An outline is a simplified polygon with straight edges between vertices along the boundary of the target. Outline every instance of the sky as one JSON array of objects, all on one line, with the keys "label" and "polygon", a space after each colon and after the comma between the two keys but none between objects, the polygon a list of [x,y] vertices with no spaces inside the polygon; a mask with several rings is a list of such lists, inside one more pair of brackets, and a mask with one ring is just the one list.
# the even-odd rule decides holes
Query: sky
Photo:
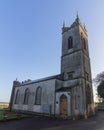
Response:
[{"label": "sky", "polygon": [[78,10],[79,17],[82,23],[85,24],[88,34],[89,48],[91,64],[92,78],[95,78],[96,75],[104,70],[104,13],[103,15],[104,9],[104,0],[0,0],[0,102],[9,102],[13,83],[14,80],[19,80],[20,82],[29,79],[33,80],[54,75],[60,73],[60,67],[62,36],[62,28],[63,22],[65,20],[66,26],[70,26],[74,21],[76,17]]}]

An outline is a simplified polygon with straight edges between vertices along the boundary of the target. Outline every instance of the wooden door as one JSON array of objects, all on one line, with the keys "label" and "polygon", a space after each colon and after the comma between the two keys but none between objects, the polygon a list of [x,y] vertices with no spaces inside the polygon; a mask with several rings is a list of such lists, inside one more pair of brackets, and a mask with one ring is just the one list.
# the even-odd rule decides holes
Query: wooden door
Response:
[{"label": "wooden door", "polygon": [[66,118],[68,113],[68,108],[67,101],[67,97],[63,94],[60,98],[60,115],[62,118]]}]

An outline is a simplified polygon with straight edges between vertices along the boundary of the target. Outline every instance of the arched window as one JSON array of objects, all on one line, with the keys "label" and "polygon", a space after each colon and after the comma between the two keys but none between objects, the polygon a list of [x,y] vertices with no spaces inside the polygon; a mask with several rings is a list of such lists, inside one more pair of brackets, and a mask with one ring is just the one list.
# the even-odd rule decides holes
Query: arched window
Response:
[{"label": "arched window", "polygon": [[68,40],[68,49],[74,48],[73,47],[73,41],[72,37],[69,37]]},{"label": "arched window", "polygon": [[87,48],[87,46],[85,38],[84,39],[82,32],[81,35],[81,41],[83,49],[86,50]]},{"label": "arched window", "polygon": [[29,100],[29,90],[28,87],[25,91],[24,100],[23,104],[27,105]]},{"label": "arched window", "polygon": [[42,88],[40,87],[39,86],[36,90],[36,91],[35,104],[38,105],[42,104],[41,103],[41,98]]},{"label": "arched window", "polygon": [[15,98],[15,104],[18,104],[19,102],[20,94],[20,90],[17,90]]},{"label": "arched window", "polygon": [[81,44],[83,44],[83,34],[81,32]]},{"label": "arched window", "polygon": [[86,41],[83,37],[83,45],[85,51],[86,49]]},{"label": "arched window", "polygon": [[88,104],[91,104],[91,89],[89,85],[87,85],[86,92],[86,106],[88,106]]}]

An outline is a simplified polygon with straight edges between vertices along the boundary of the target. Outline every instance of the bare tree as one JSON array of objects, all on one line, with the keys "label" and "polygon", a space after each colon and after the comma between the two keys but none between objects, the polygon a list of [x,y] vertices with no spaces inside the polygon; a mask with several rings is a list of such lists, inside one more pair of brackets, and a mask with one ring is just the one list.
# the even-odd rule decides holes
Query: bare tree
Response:
[{"label": "bare tree", "polygon": [[94,83],[97,88],[98,95],[104,100],[104,71],[98,74],[97,75],[93,80]]},{"label": "bare tree", "polygon": [[95,78],[94,80],[93,78],[94,83],[97,85],[99,85],[103,80],[104,82],[104,71],[98,74],[97,75]]}]

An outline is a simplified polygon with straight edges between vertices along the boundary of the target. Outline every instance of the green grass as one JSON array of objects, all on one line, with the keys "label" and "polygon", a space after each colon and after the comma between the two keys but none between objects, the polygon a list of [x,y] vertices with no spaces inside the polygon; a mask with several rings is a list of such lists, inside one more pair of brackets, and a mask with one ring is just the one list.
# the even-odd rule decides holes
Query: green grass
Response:
[{"label": "green grass", "polygon": [[0,111],[0,120],[3,119],[3,111]]},{"label": "green grass", "polygon": [[98,102],[100,103],[95,103],[96,109],[97,110],[104,110],[104,102]]},{"label": "green grass", "polygon": [[0,110],[0,121],[8,120],[15,119],[20,119],[26,117],[27,117],[27,115],[14,113],[10,112],[7,113],[5,110]]},{"label": "green grass", "polygon": [[104,106],[104,102],[100,102],[95,104],[98,106]]}]

